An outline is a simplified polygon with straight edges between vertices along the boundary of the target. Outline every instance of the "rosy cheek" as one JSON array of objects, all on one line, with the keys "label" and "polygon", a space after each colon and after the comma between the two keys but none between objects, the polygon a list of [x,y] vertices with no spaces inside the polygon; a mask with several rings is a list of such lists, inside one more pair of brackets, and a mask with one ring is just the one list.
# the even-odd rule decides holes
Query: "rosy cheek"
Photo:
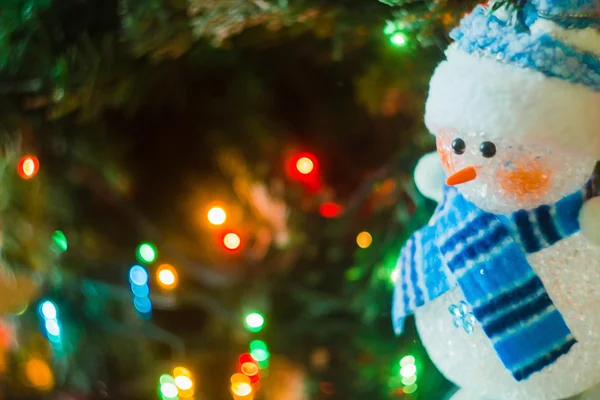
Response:
[{"label": "rosy cheek", "polygon": [[452,167],[453,161],[453,153],[451,149],[451,138],[441,134],[437,136],[436,142],[437,150],[441,160],[443,168],[447,174],[451,173],[453,169]]},{"label": "rosy cheek", "polygon": [[545,169],[539,159],[515,159],[509,169],[499,169],[496,176],[500,185],[504,192],[503,195],[507,198],[515,198],[523,202],[535,200],[543,197],[548,194],[551,188],[550,177],[551,173]]}]

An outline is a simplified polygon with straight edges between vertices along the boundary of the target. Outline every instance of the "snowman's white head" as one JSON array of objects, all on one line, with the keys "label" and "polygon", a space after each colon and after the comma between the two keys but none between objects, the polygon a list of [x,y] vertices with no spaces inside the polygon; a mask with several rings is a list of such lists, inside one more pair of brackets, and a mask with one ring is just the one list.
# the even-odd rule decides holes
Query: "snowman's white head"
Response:
[{"label": "snowman's white head", "polygon": [[[551,19],[554,13],[564,13],[566,0],[532,1],[529,6],[545,7],[526,29],[517,29],[514,24],[514,14],[491,14],[488,7],[480,7],[464,19],[459,29],[452,36],[457,40],[446,52],[447,59],[438,66],[431,81],[425,116],[426,125],[437,138],[438,150],[450,185],[454,186],[468,199],[484,210],[499,213],[504,213],[553,203],[583,187],[592,174],[596,163],[600,158],[600,30],[600,20],[595,13],[595,0],[579,0],[569,2],[581,8],[578,15],[589,13],[589,26],[582,29],[567,29]],[[533,7],[529,15],[538,13]]]},{"label": "snowman's white head", "polygon": [[447,178],[447,184],[454,186],[469,200],[482,209],[496,213],[506,213],[522,209],[529,209],[545,204],[552,204],[564,197],[581,189],[591,177],[596,161],[593,157],[576,157],[571,153],[540,144],[522,144],[515,140],[490,138],[484,133],[463,131],[447,128],[439,131],[437,137],[437,146]]}]

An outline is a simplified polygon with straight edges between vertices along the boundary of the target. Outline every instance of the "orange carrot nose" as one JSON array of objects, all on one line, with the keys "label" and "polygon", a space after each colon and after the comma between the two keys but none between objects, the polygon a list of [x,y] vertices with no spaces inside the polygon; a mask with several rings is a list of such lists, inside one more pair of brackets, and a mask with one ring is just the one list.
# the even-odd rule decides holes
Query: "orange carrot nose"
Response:
[{"label": "orange carrot nose", "polygon": [[453,186],[465,183],[474,180],[477,176],[476,168],[472,166],[468,166],[458,171],[447,178],[446,183],[449,186]]}]

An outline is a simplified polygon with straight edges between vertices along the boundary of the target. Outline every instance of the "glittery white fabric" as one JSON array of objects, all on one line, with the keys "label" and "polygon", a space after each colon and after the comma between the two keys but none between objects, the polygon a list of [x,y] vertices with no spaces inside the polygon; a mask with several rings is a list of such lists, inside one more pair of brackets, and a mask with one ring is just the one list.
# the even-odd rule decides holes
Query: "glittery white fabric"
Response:
[{"label": "glittery white fabric", "polygon": [[578,341],[568,354],[560,358],[552,365],[521,382],[516,382],[500,361],[480,325],[476,322],[473,334],[454,326],[454,317],[447,309],[465,299],[459,287],[416,311],[417,328],[430,357],[445,376],[458,385],[485,398],[501,400],[553,400],[564,399],[582,392],[600,381],[600,249],[589,246],[581,235],[577,234],[528,258],[531,265],[542,280],[555,305],[559,309]]}]

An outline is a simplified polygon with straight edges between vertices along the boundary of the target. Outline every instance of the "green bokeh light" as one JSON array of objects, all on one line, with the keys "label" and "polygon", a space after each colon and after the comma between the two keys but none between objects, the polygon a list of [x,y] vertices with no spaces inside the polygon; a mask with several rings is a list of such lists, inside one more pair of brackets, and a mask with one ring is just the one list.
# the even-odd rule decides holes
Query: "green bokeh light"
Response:
[{"label": "green bokeh light", "polygon": [[270,355],[268,351],[261,349],[256,349],[251,351],[251,355],[253,359],[260,363],[269,359]]},{"label": "green bokeh light", "polygon": [[67,251],[68,247],[68,243],[67,239],[65,235],[62,231],[58,230],[57,230],[52,234],[52,239],[54,244],[53,248],[55,252],[63,252]]},{"label": "green bokeh light", "polygon": [[268,347],[267,347],[266,343],[260,340],[255,340],[251,342],[249,346],[251,351],[256,350],[262,350],[267,351]]},{"label": "green bokeh light", "polygon": [[402,358],[399,363],[401,367],[404,367],[408,365],[412,365],[415,364],[415,357],[411,355],[407,355]]},{"label": "green bokeh light", "polygon": [[265,321],[263,316],[259,313],[258,312],[255,312],[248,314],[245,319],[246,325],[251,332],[256,332],[260,331],[263,327]]},{"label": "green bokeh light", "polygon": [[144,263],[152,263],[156,259],[157,255],[156,247],[152,243],[147,242],[140,244],[137,250],[137,257],[139,262]]},{"label": "green bokeh light", "polygon": [[400,32],[397,32],[390,37],[390,42],[394,45],[398,47],[402,47],[406,45],[407,43],[407,39],[406,35]]},{"label": "green bokeh light", "polygon": [[385,35],[391,35],[398,30],[398,28],[395,22],[391,21],[387,21],[383,31]]}]

